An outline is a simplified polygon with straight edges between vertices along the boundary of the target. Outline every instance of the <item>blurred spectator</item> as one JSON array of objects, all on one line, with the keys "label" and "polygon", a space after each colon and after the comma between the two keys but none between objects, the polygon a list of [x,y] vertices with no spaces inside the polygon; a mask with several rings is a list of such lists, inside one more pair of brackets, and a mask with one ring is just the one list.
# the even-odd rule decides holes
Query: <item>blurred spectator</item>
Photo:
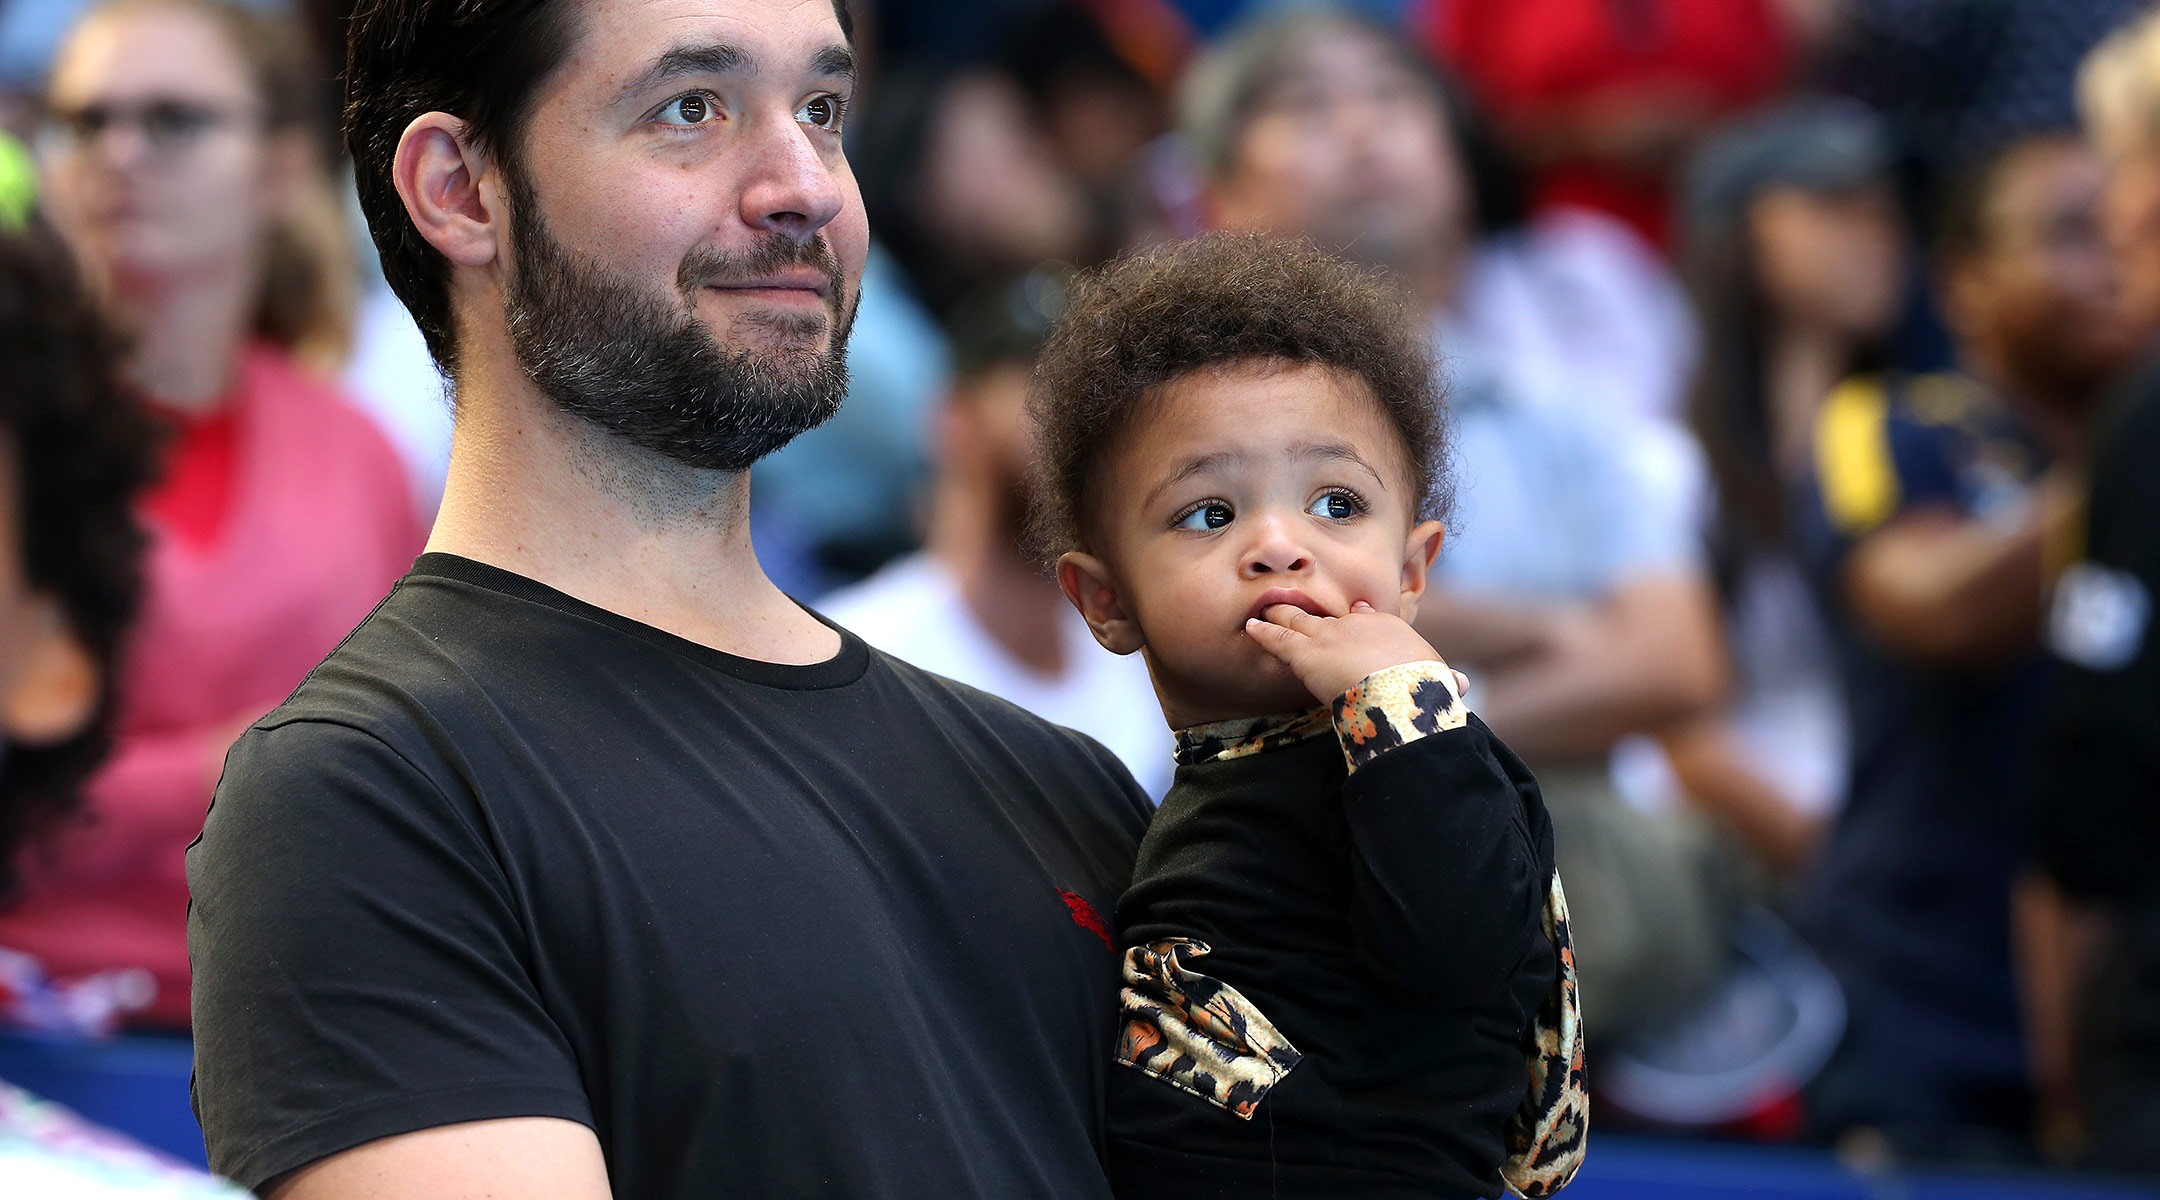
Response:
[{"label": "blurred spectator", "polygon": [[[0,771],[0,894],[12,879],[16,852],[63,826],[73,814],[80,785],[110,744],[113,673],[126,624],[137,602],[143,537],[129,502],[151,476],[154,428],[121,393],[111,374],[114,347],[77,281],[73,264],[48,231],[25,232],[24,196],[0,182],[0,388],[0,633],[0,740],[7,750]],[[94,1195],[155,1200],[212,1200],[244,1194],[0,1081],[0,1177],[11,1196],[70,1197]],[[41,982],[21,959],[10,959],[0,974],[0,1021],[44,999],[22,993]]]},{"label": "blurred spectator", "polygon": [[1423,0],[1417,20],[1434,52],[1463,75],[1504,136],[1536,173],[1535,200],[1538,209],[1581,208],[1618,217],[1653,247],[1667,246],[1670,214],[1669,183],[1696,139],[1718,119],[1769,96],[1784,82],[1791,56],[1784,16],[1775,0]]},{"label": "blurred spectator", "polygon": [[1429,321],[1449,364],[1458,477],[1457,515],[1421,614],[1421,627],[1448,658],[1472,673],[1478,711],[1537,771],[1559,833],[1560,866],[1572,898],[1592,1036],[1610,1036],[1672,1012],[1718,976],[1724,937],[1702,842],[1678,821],[1634,811],[1614,793],[1605,762],[1617,739],[1699,713],[1718,693],[1722,672],[1711,586],[1700,561],[1695,520],[1701,473],[1632,421],[1554,409],[1527,400],[1485,347],[1459,331],[1462,273],[1473,257],[1472,190],[1430,68],[1403,40],[1342,11],[1304,9],[1242,25],[1195,63],[1180,100],[1180,129],[1206,170],[1206,207],[1218,224],[1301,236],[1391,272]]},{"label": "blurred spectator", "polygon": [[1939,300],[1959,353],[1958,375],[1856,375],[1829,395],[1816,421],[1815,475],[1802,516],[1806,555],[1828,609],[1851,716],[1854,759],[1848,801],[1804,891],[1806,922],[1846,988],[1852,1016],[1847,1041],[1811,1094],[1811,1116],[1827,1131],[1872,1125],[1911,1153],[1956,1153],[1961,1141],[2021,1145],[2032,1110],[2008,943],[2011,876],[2022,852],[2014,807],[2043,679],[2036,642],[2044,586],[2063,551],[2076,496],[2069,466],[2081,452],[2098,391],[2136,348],[2136,327],[2122,315],[2116,269],[2098,232],[2099,162],[2074,135],[2036,135],[2004,145],[1963,175],[1939,221]]},{"label": "blurred spectator", "polygon": [[1461,72],[1509,150],[1530,169],[1531,219],[1507,243],[1513,253],[1483,255],[1467,274],[1461,319],[1536,396],[1583,410],[1679,421],[1698,342],[1685,295],[1664,258],[1670,178],[1694,141],[1716,118],[1767,93],[1782,76],[1784,53],[1779,26],[1767,0],[1438,0],[1422,5],[1421,25],[1436,56]]},{"label": "blurred spectator", "polygon": [[1706,337],[1691,413],[1715,474],[1720,506],[1711,541],[1738,685],[1732,710],[1719,718],[1667,731],[1661,739],[1683,792],[1719,818],[1771,867],[1787,873],[1805,864],[1843,797],[1847,769],[1843,704],[1822,618],[1791,551],[1786,496],[1806,478],[1817,404],[1840,380],[1872,362],[1898,319],[1906,276],[1906,241],[1880,123],[1854,102],[1802,100],[1736,124],[1704,146],[1688,175],[1683,263]]},{"label": "blurred spectator", "polygon": [[[1960,165],[2015,136],[2072,126],[2075,120],[2072,79],[2082,56],[2111,30],[2150,4],[2150,0],[1989,0],[1986,4],[1937,0],[1844,0],[1841,27],[1824,67],[1826,80],[1884,113],[1916,198],[1925,200]],[[1933,211],[1921,208],[1922,221],[1932,220]]]},{"label": "blurred spectator", "polygon": [[[2160,361],[2148,360],[2118,388],[2096,421],[2082,559],[2065,571],[2054,598],[2047,639],[2056,664],[2056,689],[2044,717],[2029,806],[2036,823],[2036,859],[2066,902],[2030,885],[2020,895],[2035,1073],[2044,1105],[2042,1129],[2047,1149],[2099,1167],[2160,1173],[2160,890],[2151,867],[2160,846],[2160,638],[2154,635],[2155,596],[2160,594],[2160,480]],[[2087,62],[2080,79],[2082,108],[2110,172],[2102,209],[2108,240],[2124,270],[2127,308],[2146,331],[2160,329],[2160,16],[2149,16],[2103,44]]]},{"label": "blurred spectator", "polygon": [[337,342],[334,266],[321,257],[304,198],[322,193],[309,73],[288,27],[214,0],[124,0],[93,11],[68,39],[52,72],[44,153],[49,211],[128,339],[123,376],[173,427],[158,483],[142,504],[152,535],[147,603],[121,672],[116,754],[88,789],[88,822],[58,841],[54,855],[25,865],[26,886],[0,916],[0,944],[32,953],[62,979],[125,965],[149,970],[159,989],[145,1022],[184,1027],[189,1016],[182,851],[200,826],[227,746],[244,726],[276,703],[381,597],[424,540],[396,454],[368,418],[295,361],[307,348]]},{"label": "blurred spectator", "polygon": [[956,73],[899,70],[880,81],[878,99],[851,123],[849,150],[872,224],[934,316],[945,318],[960,299],[1047,262],[1087,263],[1113,249],[1112,234],[1100,227],[1074,172],[1058,156],[1056,144],[1040,126],[1026,93],[1003,69],[979,65]]},{"label": "blurred spectator", "polygon": [[1058,277],[1038,271],[965,307],[955,322],[956,377],[936,415],[934,477],[926,548],[823,600],[819,609],[875,646],[919,666],[1002,697],[1046,719],[1087,733],[1118,755],[1150,795],[1159,799],[1169,784],[1173,751],[1144,662],[1103,651],[1031,550],[1026,539],[1028,436],[1024,410],[1036,349],[1064,302]]}]

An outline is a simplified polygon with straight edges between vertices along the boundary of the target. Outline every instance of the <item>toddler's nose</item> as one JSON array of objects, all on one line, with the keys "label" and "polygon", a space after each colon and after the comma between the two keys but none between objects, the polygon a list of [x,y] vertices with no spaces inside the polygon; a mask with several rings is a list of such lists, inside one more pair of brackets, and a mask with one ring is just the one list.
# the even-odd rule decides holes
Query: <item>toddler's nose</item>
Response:
[{"label": "toddler's nose", "polygon": [[1287,523],[1273,517],[1264,517],[1256,523],[1255,535],[1244,556],[1243,573],[1248,578],[1277,573],[1293,573],[1311,569],[1313,562],[1311,554],[1293,534]]}]

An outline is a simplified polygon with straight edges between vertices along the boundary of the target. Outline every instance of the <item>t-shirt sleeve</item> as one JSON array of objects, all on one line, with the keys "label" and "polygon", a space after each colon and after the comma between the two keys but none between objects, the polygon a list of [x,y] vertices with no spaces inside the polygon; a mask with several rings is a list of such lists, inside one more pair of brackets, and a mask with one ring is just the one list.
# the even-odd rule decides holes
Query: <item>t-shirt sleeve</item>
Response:
[{"label": "t-shirt sleeve", "polygon": [[251,1188],[300,1166],[377,1138],[469,1120],[536,1115],[593,1123],[573,1053],[541,1001],[526,962],[524,924],[473,799],[445,787],[384,741],[344,724],[299,720],[255,728],[235,745],[200,838],[188,853],[190,953],[194,972],[195,1104],[214,1169]]}]

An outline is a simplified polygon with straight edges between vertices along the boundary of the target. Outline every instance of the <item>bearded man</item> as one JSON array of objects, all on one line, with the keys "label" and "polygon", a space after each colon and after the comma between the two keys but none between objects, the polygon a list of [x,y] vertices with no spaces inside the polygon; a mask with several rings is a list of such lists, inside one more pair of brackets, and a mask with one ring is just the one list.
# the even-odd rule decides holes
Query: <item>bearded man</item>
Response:
[{"label": "bearded man", "polygon": [[458,423],[446,497],[427,553],[360,629],[235,746],[203,835],[189,854],[198,1108],[215,1168],[272,1197],[1100,1197],[1100,1076],[1111,1056],[1116,962],[1100,919],[1128,878],[1146,798],[1097,744],[883,655],[793,603],[758,570],[748,536],[748,468],[836,407],[868,232],[840,135],[855,84],[849,27],[840,6],[784,0],[364,0],[351,21],[347,129],[362,199],[388,275],[455,384]]}]

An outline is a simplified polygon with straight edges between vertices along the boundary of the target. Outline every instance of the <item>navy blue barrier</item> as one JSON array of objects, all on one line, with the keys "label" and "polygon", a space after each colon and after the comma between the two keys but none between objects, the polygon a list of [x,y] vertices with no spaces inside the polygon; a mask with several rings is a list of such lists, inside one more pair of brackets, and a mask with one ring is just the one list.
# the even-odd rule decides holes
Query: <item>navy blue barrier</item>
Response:
[{"label": "navy blue barrier", "polygon": [[0,1080],[38,1096],[66,1106],[87,1119],[116,1130],[184,1162],[201,1167],[207,1162],[203,1142],[190,1105],[191,1042],[183,1035],[130,1035],[106,1042],[63,1040],[10,1032],[0,1034]]},{"label": "navy blue barrier", "polygon": [[2160,1200],[2160,1180],[2151,1183],[2057,1173],[1888,1170],[1865,1173],[1845,1167],[1828,1152],[1625,1136],[1593,1130],[1583,1171],[1562,1195],[1563,1200],[1956,1200]]},{"label": "navy blue barrier", "polygon": [[[1563,1194],[1564,1200],[2160,1200],[2160,1181],[2145,1183],[2053,1173],[1929,1171],[1859,1172],[1823,1151],[1650,1138],[1594,1131],[1584,1170]],[[202,1140],[188,1103],[191,1049],[185,1037],[132,1036],[105,1043],[52,1040],[0,1032],[0,1079],[71,1108],[83,1115],[198,1167],[204,1163]]]}]

